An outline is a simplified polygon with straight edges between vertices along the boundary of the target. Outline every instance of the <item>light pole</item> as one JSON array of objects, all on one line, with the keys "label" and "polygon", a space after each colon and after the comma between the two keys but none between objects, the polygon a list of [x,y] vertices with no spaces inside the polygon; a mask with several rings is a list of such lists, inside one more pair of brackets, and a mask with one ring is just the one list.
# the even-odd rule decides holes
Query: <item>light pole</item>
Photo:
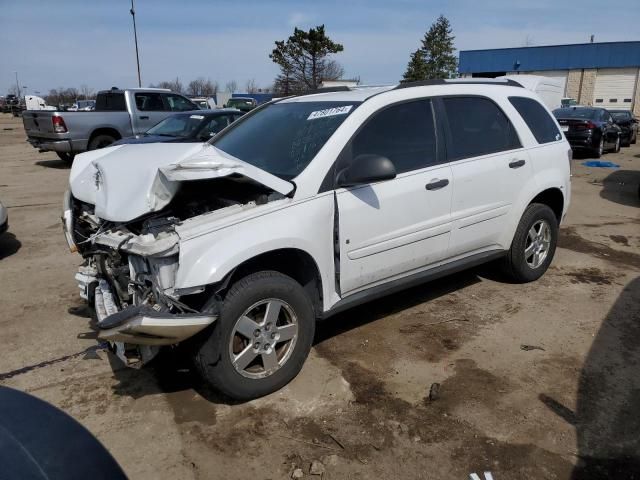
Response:
[{"label": "light pole", "polygon": [[132,16],[134,33],[134,37],[136,54],[137,69],[138,77],[138,82],[140,88],[141,86],[141,79],[140,68],[138,48],[137,35],[135,16],[134,0],[131,0],[131,7],[130,12]]},{"label": "light pole", "polygon": [[15,73],[16,80],[17,94],[18,99],[22,98],[21,97],[21,92],[18,79],[18,73],[17,71],[13,72]]}]

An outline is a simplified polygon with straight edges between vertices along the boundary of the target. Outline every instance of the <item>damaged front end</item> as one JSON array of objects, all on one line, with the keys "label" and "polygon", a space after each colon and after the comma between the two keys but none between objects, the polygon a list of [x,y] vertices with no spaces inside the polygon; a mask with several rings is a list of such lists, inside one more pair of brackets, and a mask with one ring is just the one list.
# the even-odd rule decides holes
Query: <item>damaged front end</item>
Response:
[{"label": "damaged front end", "polygon": [[81,296],[94,306],[98,322],[98,337],[111,342],[120,357],[127,363],[142,364],[154,357],[160,346],[177,344],[211,325],[217,318],[217,297],[215,291],[206,291],[205,285],[177,289],[175,283],[178,270],[191,267],[179,264],[180,236],[177,230],[197,217],[206,225],[216,221],[205,215],[215,212],[217,219],[284,198],[294,190],[294,185],[254,166],[230,156],[210,145],[176,144],[147,144],[115,147],[85,153],[75,159],[70,176],[70,191],[65,195],[62,219],[66,238],[72,251],[76,251],[85,259],[76,276]]},{"label": "damaged front end", "polygon": [[[217,317],[214,304],[205,301],[200,293],[204,292],[204,287],[178,292],[173,286],[178,265],[179,237],[173,228],[178,221],[177,217],[153,218],[129,225],[117,225],[102,221],[93,215],[91,206],[75,200],[67,193],[63,218],[66,236],[72,251],[77,251],[86,259],[76,275],[81,297],[94,307],[98,325],[98,337],[109,342],[117,355],[128,365],[142,364],[152,359],[158,351],[160,346],[177,344],[199,332],[214,322]],[[181,300],[183,295],[188,295],[188,304]]]}]

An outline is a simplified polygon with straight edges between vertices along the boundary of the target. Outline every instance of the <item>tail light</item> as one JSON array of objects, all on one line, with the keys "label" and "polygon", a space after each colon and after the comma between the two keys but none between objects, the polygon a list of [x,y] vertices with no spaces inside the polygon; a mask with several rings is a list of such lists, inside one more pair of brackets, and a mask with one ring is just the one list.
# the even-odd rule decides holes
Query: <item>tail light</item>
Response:
[{"label": "tail light", "polygon": [[53,129],[55,133],[65,133],[68,131],[65,123],[63,118],[59,116],[52,116],[52,119]]},{"label": "tail light", "polygon": [[573,127],[577,130],[582,130],[593,129],[597,128],[596,124],[590,121],[587,122],[583,124],[577,124]]}]

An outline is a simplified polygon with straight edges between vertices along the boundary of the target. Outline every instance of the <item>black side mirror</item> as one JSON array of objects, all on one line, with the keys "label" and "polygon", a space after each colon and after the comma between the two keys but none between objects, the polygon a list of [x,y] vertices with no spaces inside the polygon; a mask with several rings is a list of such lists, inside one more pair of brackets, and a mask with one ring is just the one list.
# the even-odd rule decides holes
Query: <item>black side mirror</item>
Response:
[{"label": "black side mirror", "polygon": [[387,158],[376,154],[362,154],[354,158],[351,164],[340,172],[337,177],[337,185],[340,187],[346,187],[365,184],[392,179],[396,177],[395,165]]}]

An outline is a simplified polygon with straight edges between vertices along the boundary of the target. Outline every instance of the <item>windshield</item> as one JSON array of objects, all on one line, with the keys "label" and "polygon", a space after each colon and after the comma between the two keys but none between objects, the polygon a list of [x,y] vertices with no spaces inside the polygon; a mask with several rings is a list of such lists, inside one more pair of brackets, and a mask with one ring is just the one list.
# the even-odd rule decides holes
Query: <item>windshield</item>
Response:
[{"label": "windshield", "polygon": [[231,155],[284,179],[290,179],[300,174],[306,167],[339,126],[360,102],[293,102],[270,104],[243,120],[237,126],[212,141],[213,145]]},{"label": "windshield", "polygon": [[567,119],[575,118],[578,119],[593,119],[597,111],[598,110],[586,108],[561,108],[553,111],[553,113],[556,118]]},{"label": "windshield", "polygon": [[195,133],[204,119],[204,115],[192,114],[180,114],[178,115],[174,115],[163,120],[150,129],[145,133],[148,135],[156,135],[178,137],[187,137]]}]

